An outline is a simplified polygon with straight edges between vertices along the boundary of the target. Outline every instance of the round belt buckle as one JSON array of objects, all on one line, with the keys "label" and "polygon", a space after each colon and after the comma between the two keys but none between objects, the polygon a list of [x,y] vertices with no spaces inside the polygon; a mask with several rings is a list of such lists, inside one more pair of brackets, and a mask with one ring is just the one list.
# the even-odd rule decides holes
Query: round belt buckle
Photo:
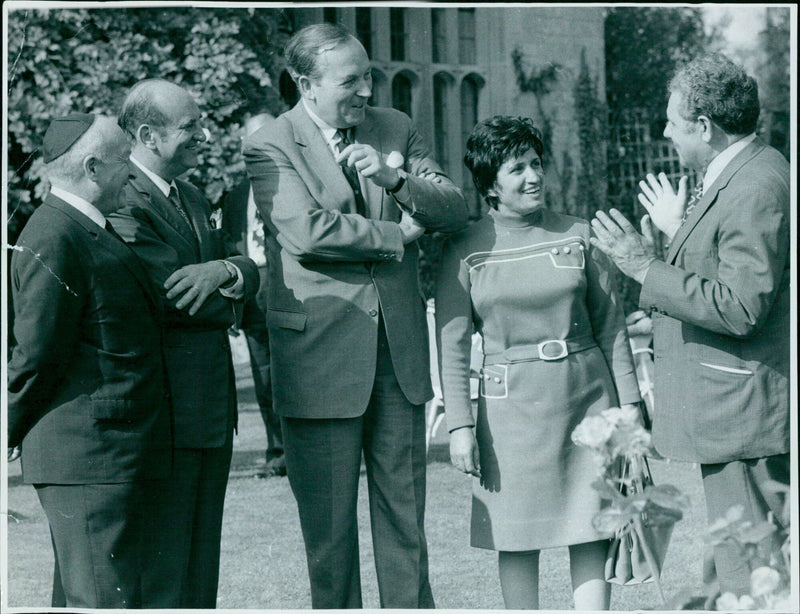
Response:
[{"label": "round belt buckle", "polygon": [[[538,344],[537,348],[539,355],[539,359],[547,361],[558,360],[567,356],[568,354],[567,343],[563,340],[548,340]],[[554,355],[545,354],[545,347],[550,344],[554,344],[558,345],[560,349],[558,354]]]}]

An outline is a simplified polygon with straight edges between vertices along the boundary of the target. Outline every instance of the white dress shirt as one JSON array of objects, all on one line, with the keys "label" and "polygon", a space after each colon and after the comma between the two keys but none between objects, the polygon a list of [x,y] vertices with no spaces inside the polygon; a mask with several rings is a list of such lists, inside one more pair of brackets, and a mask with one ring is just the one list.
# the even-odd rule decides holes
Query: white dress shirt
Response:
[{"label": "white dress shirt", "polygon": [[50,186],[50,194],[59,198],[79,211],[90,219],[99,226],[105,229],[106,219],[104,215],[92,204],[83,198],[56,186]]},{"label": "white dress shirt", "polygon": [[752,133],[730,145],[726,149],[721,152],[709,163],[703,178],[703,192],[704,194],[713,183],[720,175],[725,168],[733,159],[741,151],[756,138],[756,134]]}]

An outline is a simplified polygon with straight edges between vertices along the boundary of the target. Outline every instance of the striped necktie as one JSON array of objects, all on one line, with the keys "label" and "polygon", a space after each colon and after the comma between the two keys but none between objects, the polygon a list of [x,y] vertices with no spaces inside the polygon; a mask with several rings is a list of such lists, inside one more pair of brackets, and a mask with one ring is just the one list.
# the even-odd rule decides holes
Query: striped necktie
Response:
[{"label": "striped necktie", "polygon": [[[357,212],[361,215],[365,217],[367,216],[366,204],[362,195],[357,171],[355,167],[348,165],[346,162],[340,165],[344,175],[352,189],[354,194]],[[337,150],[340,154],[351,142],[347,135],[347,130],[338,128],[337,133],[339,139],[336,145]]]},{"label": "striped necktie", "polygon": [[685,223],[688,217],[691,213],[702,196],[703,194],[703,183],[701,180],[694,189],[691,194],[689,200],[682,216],[681,225]]},{"label": "striped necktie", "polygon": [[168,197],[170,201],[175,207],[178,212],[190,228],[194,229],[191,221],[180,199],[177,189],[171,185]]}]

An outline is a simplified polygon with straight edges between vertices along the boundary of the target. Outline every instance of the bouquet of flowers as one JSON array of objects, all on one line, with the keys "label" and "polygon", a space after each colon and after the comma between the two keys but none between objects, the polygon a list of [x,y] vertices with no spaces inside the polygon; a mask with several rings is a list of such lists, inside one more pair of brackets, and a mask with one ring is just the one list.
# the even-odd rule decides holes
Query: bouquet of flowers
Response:
[{"label": "bouquet of flowers", "polygon": [[573,442],[592,451],[597,461],[598,478],[592,485],[610,504],[594,517],[593,524],[599,532],[613,535],[606,567],[606,581],[622,584],[633,584],[655,581],[663,602],[664,596],[660,582],[660,572],[674,523],[681,519],[689,500],[673,485],[654,485],[645,456],[651,452],[650,435],[642,425],[640,410],[635,405],[622,408],[609,408],[598,415],[586,417],[574,430],[571,437]]}]

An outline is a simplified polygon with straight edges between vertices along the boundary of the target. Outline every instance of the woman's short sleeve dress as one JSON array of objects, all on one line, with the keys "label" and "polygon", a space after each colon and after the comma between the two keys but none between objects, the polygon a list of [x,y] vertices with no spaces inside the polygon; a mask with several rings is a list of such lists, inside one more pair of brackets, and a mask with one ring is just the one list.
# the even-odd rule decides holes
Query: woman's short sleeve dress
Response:
[{"label": "woman's short sleeve dress", "polygon": [[612,267],[604,256],[591,248],[587,221],[541,209],[526,218],[509,218],[495,211],[449,241],[444,249],[436,300],[437,330],[446,416],[449,430],[473,424],[469,388],[469,346],[473,328],[483,335],[484,361],[480,379],[476,433],[480,452],[481,478],[474,478],[471,529],[472,546],[503,551],[523,551],[589,542],[608,537],[595,532],[591,520],[601,507],[601,500],[591,485],[599,474],[590,452],[572,443],[570,435],[581,419],[610,407],[640,400],[622,309],[613,290]]}]

